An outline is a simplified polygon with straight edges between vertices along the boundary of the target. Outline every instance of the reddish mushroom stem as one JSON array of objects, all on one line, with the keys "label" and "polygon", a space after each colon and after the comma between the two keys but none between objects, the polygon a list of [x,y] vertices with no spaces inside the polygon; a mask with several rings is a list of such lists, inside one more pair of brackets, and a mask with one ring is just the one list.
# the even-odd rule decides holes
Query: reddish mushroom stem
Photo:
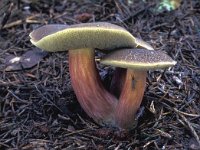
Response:
[{"label": "reddish mushroom stem", "polygon": [[145,71],[143,71],[127,69],[126,75],[119,100],[119,102],[116,108],[116,113],[115,115],[116,119],[116,123],[120,128],[127,129],[133,128],[135,123],[135,117],[136,113],[139,108],[143,98],[144,92],[146,85],[146,78],[147,72]]},{"label": "reddish mushroom stem", "polygon": [[114,124],[114,113],[117,103],[117,99],[112,95],[108,92],[104,88],[97,70],[96,65],[94,58],[94,50],[92,49],[80,49],[76,50],[69,50],[69,68],[72,85],[75,93],[80,104],[86,113],[91,117],[97,122],[101,124]]},{"label": "reddish mushroom stem", "polygon": [[119,98],[119,97],[121,93],[122,88],[125,80],[126,72],[127,69],[123,68],[116,67],[112,78],[110,88],[110,92],[118,98]]}]

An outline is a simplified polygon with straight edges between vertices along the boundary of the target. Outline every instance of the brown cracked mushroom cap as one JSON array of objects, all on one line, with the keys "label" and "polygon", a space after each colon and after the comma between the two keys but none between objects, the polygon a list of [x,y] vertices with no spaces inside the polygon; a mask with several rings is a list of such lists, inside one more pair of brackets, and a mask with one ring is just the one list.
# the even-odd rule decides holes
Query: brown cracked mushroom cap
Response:
[{"label": "brown cracked mushroom cap", "polygon": [[155,69],[164,68],[172,66],[176,64],[176,61],[175,61],[170,57],[168,55],[161,51],[151,51],[144,49],[120,49],[122,50],[118,50],[111,53],[102,58],[100,62],[103,64],[109,65],[117,67],[125,68],[140,69],[144,70]]}]

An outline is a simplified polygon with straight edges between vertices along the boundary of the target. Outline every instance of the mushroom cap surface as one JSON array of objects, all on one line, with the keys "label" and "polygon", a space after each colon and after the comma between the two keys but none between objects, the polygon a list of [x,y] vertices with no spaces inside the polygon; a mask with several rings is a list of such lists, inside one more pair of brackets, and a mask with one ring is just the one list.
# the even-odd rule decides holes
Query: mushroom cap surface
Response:
[{"label": "mushroom cap surface", "polygon": [[42,49],[48,51],[60,51],[76,49],[85,48],[95,48],[107,50],[112,50],[118,48],[129,48],[137,46],[136,42],[135,37],[131,35],[128,31],[121,27],[110,23],[103,22],[99,22],[97,23],[83,23],[75,25],[67,26],[69,25],[58,25],[60,24],[52,25],[46,25],[39,28],[35,30],[30,33],[31,41],[33,44]]},{"label": "mushroom cap surface", "polygon": [[125,68],[138,69],[144,70],[157,69],[166,68],[174,65],[177,63],[172,58],[163,52],[161,51],[152,51],[145,49],[121,49],[116,51],[115,51],[103,57],[100,61],[103,64],[109,65],[117,67]]},{"label": "mushroom cap surface", "polygon": [[146,49],[150,50],[154,50],[154,49],[150,44],[146,42],[141,39],[135,37],[135,43],[137,44],[136,47],[146,48]]}]

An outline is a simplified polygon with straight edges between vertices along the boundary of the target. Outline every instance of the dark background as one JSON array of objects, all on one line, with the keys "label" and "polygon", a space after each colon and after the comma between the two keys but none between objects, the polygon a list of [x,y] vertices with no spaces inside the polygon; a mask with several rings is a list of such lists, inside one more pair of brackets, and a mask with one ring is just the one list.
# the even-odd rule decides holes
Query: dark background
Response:
[{"label": "dark background", "polygon": [[[0,0],[0,43],[0,149],[60,149],[64,148],[69,149],[180,149],[199,149],[200,137],[200,0],[182,0],[180,4],[176,6],[176,9],[168,11],[160,6],[161,1],[157,0],[123,0],[99,0],[101,1],[90,0],[16,0],[18,1]],[[123,26],[135,36],[144,40],[149,43],[157,50],[165,51],[170,56],[177,61],[177,65],[169,69],[148,72],[147,86],[141,108],[141,113],[136,129],[128,132],[120,132],[116,130],[98,126],[84,112],[77,101],[71,85],[68,70],[68,56],[67,52],[52,53],[42,53],[40,58],[35,59],[34,55],[36,51],[40,51],[30,43],[28,34],[34,29],[42,25],[55,23],[66,24],[74,24],[84,22],[95,22],[99,21],[105,21]],[[16,57],[27,56],[26,51],[30,52],[29,57],[33,57],[36,61],[31,64],[26,64],[22,61],[14,65],[9,64],[9,60]],[[113,72],[113,68],[98,65],[99,71],[104,82],[109,82]]]}]

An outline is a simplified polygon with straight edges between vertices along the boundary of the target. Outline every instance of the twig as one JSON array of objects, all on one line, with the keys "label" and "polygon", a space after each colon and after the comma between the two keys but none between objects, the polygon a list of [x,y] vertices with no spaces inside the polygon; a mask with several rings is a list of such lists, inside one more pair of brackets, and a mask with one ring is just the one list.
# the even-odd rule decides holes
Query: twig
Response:
[{"label": "twig", "polygon": [[0,143],[0,149],[2,145],[3,146],[9,148],[9,145],[5,144],[1,142]]},{"label": "twig", "polygon": [[183,120],[187,125],[191,132],[195,138],[197,142],[199,145],[200,147],[200,139],[197,133],[191,124],[185,116],[183,115],[178,111],[176,110],[178,109],[173,109]]},{"label": "twig", "polygon": [[38,16],[39,15],[33,15],[35,16],[31,16],[25,19],[26,20],[21,19],[10,23],[3,26],[3,29],[11,28],[12,27],[23,24],[24,22],[27,23],[32,24],[43,23],[43,22],[36,20],[32,19],[34,18]]},{"label": "twig", "polygon": [[82,132],[86,131],[90,129],[91,131],[91,128],[87,128],[80,130],[71,132],[67,134],[64,135],[64,137],[70,136],[74,134],[78,134]]},{"label": "twig", "polygon": [[[197,133],[191,124],[188,120],[183,114],[187,114],[187,115],[189,114],[181,112],[175,108],[172,108],[168,105],[164,103],[163,102],[164,106],[165,106],[169,109],[173,111],[178,114],[181,118],[182,120],[178,120],[182,123],[180,124],[184,124],[182,125],[186,124],[190,131],[192,133],[200,147],[200,139]],[[183,120],[184,122],[181,121]]]},{"label": "twig", "polygon": [[184,115],[192,117],[200,117],[200,115],[196,114],[191,114],[184,112],[181,111],[176,109],[175,107],[174,109],[175,111]]}]

